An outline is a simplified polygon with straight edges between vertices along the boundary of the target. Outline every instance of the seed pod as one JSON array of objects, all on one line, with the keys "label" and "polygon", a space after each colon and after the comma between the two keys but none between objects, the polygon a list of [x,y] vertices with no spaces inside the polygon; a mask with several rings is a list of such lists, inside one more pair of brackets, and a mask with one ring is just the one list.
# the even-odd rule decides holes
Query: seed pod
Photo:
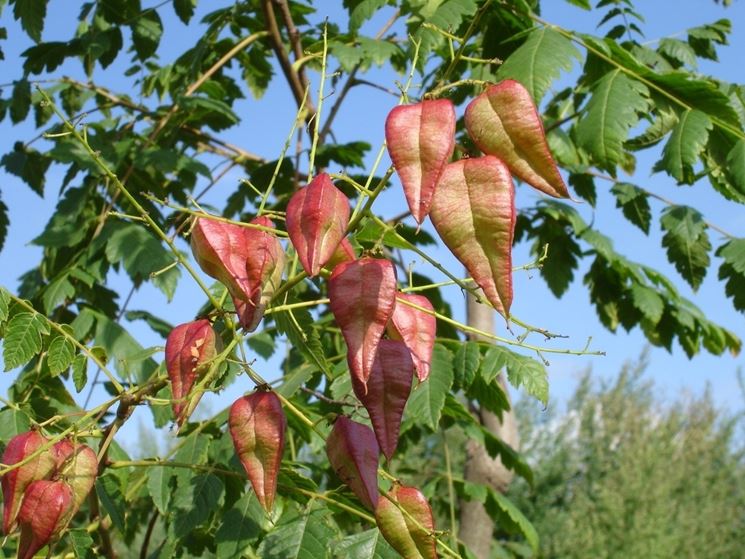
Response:
[{"label": "seed pod", "polygon": [[338,265],[344,262],[350,262],[356,260],[357,256],[354,248],[349,240],[345,236],[335,250],[331,258],[327,263],[327,267],[332,270]]},{"label": "seed pod", "polygon": [[245,470],[259,501],[265,510],[271,512],[276,494],[277,479],[285,442],[286,419],[279,399],[274,392],[257,391],[235,401],[230,409],[228,423],[231,436],[237,454]]},{"label": "seed pod", "polygon": [[[24,492],[32,482],[49,477],[55,468],[55,460],[52,452],[49,448],[21,466],[10,471],[3,475],[1,481],[3,497],[3,528],[5,535],[10,534],[15,527],[18,514],[21,507]],[[5,465],[11,465],[19,463],[49,441],[36,429],[17,435],[10,440],[0,460]]]},{"label": "seed pod", "polygon": [[173,399],[172,406],[176,422],[180,426],[186,421],[202,395],[196,394],[192,403],[187,401],[190,392],[198,377],[205,370],[205,365],[218,354],[221,342],[208,320],[203,319],[179,325],[171,331],[166,341],[165,350],[166,366],[170,380]]},{"label": "seed pod", "polygon": [[395,270],[390,261],[365,257],[358,260],[338,265],[334,270],[329,280],[329,291],[330,307],[345,339],[348,349],[348,361],[351,372],[365,385],[371,371],[379,343],[395,306],[396,283]]},{"label": "seed pod", "polygon": [[435,312],[433,306],[425,296],[411,293],[404,293],[398,292],[397,297],[398,301],[386,330],[389,337],[393,339],[402,340],[410,350],[418,379],[422,382],[428,378],[430,371],[436,332],[436,319],[434,315],[400,302],[401,300],[410,302],[420,307]]},{"label": "seed pod", "polygon": [[511,251],[514,234],[515,217],[514,190],[511,176],[507,167],[503,162],[491,155],[478,158],[465,159],[449,164],[443,173],[432,205],[431,219],[439,235],[454,255],[466,268],[471,276],[497,311],[508,318],[513,295]]},{"label": "seed pod", "polygon": [[26,490],[18,516],[18,520],[21,532],[18,550],[18,559],[32,559],[37,552],[60,534],[69,522],[74,511],[74,500],[73,491],[67,483],[63,481],[37,480],[30,484]]},{"label": "seed pod", "polygon": [[[252,331],[257,327],[270,300],[280,283],[284,265],[284,252],[278,239],[270,233],[256,228],[249,228],[199,217],[192,232],[191,242],[192,250],[198,263],[207,274],[223,283],[231,294],[241,325],[248,331]],[[251,220],[251,224],[271,228],[274,224],[267,218],[262,216]]]},{"label": "seed pod", "polygon": [[315,177],[309,185],[295,192],[287,205],[286,214],[286,225],[288,234],[304,269],[309,276],[316,276],[320,270],[331,258],[346,233],[350,214],[349,202],[346,196],[336,188],[327,174],[323,173]]},{"label": "seed pod", "polygon": [[[434,523],[432,511],[426,499],[418,489],[395,484],[387,498],[381,498],[375,511],[376,520],[381,533],[391,546],[405,559],[433,559],[437,557],[436,546],[436,541],[433,534],[434,530]],[[408,515],[414,518],[421,527],[416,524]],[[407,515],[399,509],[406,511]]]},{"label": "seed pod", "polygon": [[400,178],[410,210],[417,223],[421,224],[429,212],[432,198],[439,176],[453,153],[456,120],[454,107],[451,101],[444,99],[426,100],[416,104],[395,107],[389,114],[386,120],[385,131],[387,147],[392,161]]},{"label": "seed pod", "polygon": [[364,505],[371,510],[375,510],[378,503],[378,486],[377,477],[378,459],[380,451],[373,431],[365,425],[356,422],[344,416],[338,416],[326,443],[326,451],[331,466],[338,476],[355,494]]},{"label": "seed pod", "polygon": [[530,94],[523,85],[514,80],[508,79],[491,86],[468,105],[465,112],[465,122],[469,135],[484,153],[498,157],[504,161],[515,176],[548,195],[556,197],[569,197],[567,188],[549,149],[542,122]]},{"label": "seed pod", "polygon": [[386,458],[390,460],[395,451],[398,442],[401,420],[407,400],[410,394],[414,372],[414,365],[411,353],[404,343],[396,340],[382,339],[366,386],[352,375],[352,385],[355,393],[368,411],[379,446]]},{"label": "seed pod", "polygon": [[53,446],[56,463],[56,470],[55,477],[65,480],[73,491],[73,514],[78,510],[92,489],[97,475],[99,466],[96,454],[91,448],[84,444],[76,444],[68,439],[63,439]]}]

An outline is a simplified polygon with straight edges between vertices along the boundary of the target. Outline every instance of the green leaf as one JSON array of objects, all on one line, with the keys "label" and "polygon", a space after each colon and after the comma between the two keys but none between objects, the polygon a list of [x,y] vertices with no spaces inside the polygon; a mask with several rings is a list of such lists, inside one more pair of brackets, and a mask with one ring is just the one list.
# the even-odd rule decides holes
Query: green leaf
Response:
[{"label": "green leaf", "polygon": [[67,536],[73,549],[76,559],[91,559],[95,558],[95,554],[93,550],[93,539],[85,528],[75,528],[67,531]]},{"label": "green leaf", "polygon": [[26,432],[31,428],[31,421],[26,412],[16,409],[8,408],[0,411],[0,441],[5,443],[18,434]]},{"label": "green leaf", "polygon": [[501,346],[493,346],[488,353],[497,355],[495,369],[506,368],[508,381],[516,388],[523,386],[528,393],[547,406],[548,400],[548,385],[547,372],[543,364],[536,359],[513,352]]},{"label": "green leaf", "polygon": [[0,323],[4,322],[8,318],[9,314],[9,308],[11,299],[10,294],[4,287],[0,286]]},{"label": "green leaf", "polygon": [[[349,7],[349,32],[352,34],[356,34],[362,24],[376,14],[379,9],[389,4],[389,0],[362,0],[353,4],[353,7]],[[345,1],[344,4],[348,5],[349,1]]]},{"label": "green leaf", "polygon": [[171,496],[171,483],[172,475],[171,468],[163,467],[151,467],[147,469],[147,487],[154,504],[159,512],[165,517],[169,510],[169,504]]},{"label": "green leaf", "polygon": [[174,532],[179,537],[186,536],[199,526],[205,523],[213,512],[221,505],[224,499],[225,488],[222,480],[212,473],[202,473],[195,475],[193,471],[187,469],[192,475],[188,484],[179,483],[175,492],[173,504],[175,509],[174,514]]},{"label": "green leaf", "polygon": [[305,309],[301,308],[279,312],[272,314],[276,323],[279,332],[286,335],[294,347],[302,353],[310,363],[314,365],[328,377],[331,377],[329,364],[326,359],[325,352],[320,340],[318,332],[314,327],[313,316]]},{"label": "green leaf", "polygon": [[198,0],[174,0],[173,3],[174,10],[179,18],[183,23],[187,25],[191,19],[193,17],[197,1]]},{"label": "green leaf", "polygon": [[692,184],[697,178],[693,168],[708,139],[708,132],[712,127],[712,123],[708,116],[699,110],[687,110],[680,115],[678,123],[674,128],[670,137],[664,148],[662,158],[654,167],[655,171],[665,170],[680,183]]},{"label": "green leaf", "polygon": [[302,364],[293,368],[288,374],[284,375],[282,384],[277,388],[277,392],[286,398],[291,398],[299,388],[305,384],[310,379],[317,369],[307,364]]},{"label": "green leaf", "polygon": [[132,40],[135,52],[140,60],[145,61],[154,55],[158,47],[163,31],[163,26],[160,17],[155,9],[149,9],[140,13],[131,26],[132,32]]},{"label": "green leaf", "polygon": [[[141,226],[133,224],[125,224],[115,229],[106,246],[106,255],[109,262],[114,263],[122,262],[126,270],[136,285],[150,278],[153,273],[158,272],[173,264],[176,258],[170,251],[163,247],[160,241]],[[153,284],[161,290],[167,297],[169,301],[172,299],[180,273],[179,267],[172,267],[166,271],[158,274],[152,278]]]},{"label": "green leaf", "polygon": [[71,341],[62,335],[58,335],[52,341],[49,346],[47,353],[47,363],[51,375],[56,376],[67,369],[72,363],[75,356],[75,347]]},{"label": "green leaf", "polygon": [[87,383],[87,357],[82,354],[78,354],[74,359],[72,363],[72,377],[76,392],[80,393]]},{"label": "green leaf", "polygon": [[7,205],[0,198],[0,252],[2,252],[7,235],[10,223],[8,216],[9,211]]},{"label": "green leaf", "polygon": [[349,536],[341,540],[335,547],[335,557],[339,559],[345,558],[366,559],[396,559],[400,557],[398,553],[388,544],[382,536],[377,528],[372,529]]},{"label": "green leaf", "polygon": [[48,0],[15,0],[14,7],[14,18],[20,21],[22,27],[29,37],[37,43],[41,41],[41,36],[44,26],[44,22]]},{"label": "green leaf", "polygon": [[731,182],[736,185],[740,192],[745,193],[745,139],[741,139],[736,142],[734,146],[727,155],[725,171]]},{"label": "green leaf", "polygon": [[42,336],[49,333],[49,327],[45,318],[38,313],[20,312],[14,316],[8,323],[5,330],[5,339],[3,345],[3,356],[5,364],[5,372],[14,368],[26,364],[32,357],[40,352],[42,347]]},{"label": "green leaf", "polygon": [[98,497],[104,509],[110,517],[113,525],[123,534],[126,534],[125,524],[126,512],[126,505],[118,477],[110,472],[106,472],[96,479],[95,486]]},{"label": "green leaf", "polygon": [[593,177],[590,175],[578,173],[570,173],[568,180],[569,184],[573,187],[575,193],[586,201],[594,208],[597,202],[597,193],[595,183]]},{"label": "green leaf", "polygon": [[220,526],[215,536],[215,542],[217,546],[217,559],[230,559],[244,556],[245,550],[261,534],[260,518],[255,517],[257,510],[254,505],[257,501],[254,492],[247,492],[222,516]]},{"label": "green leaf", "polygon": [[453,383],[453,358],[452,353],[440,344],[436,344],[433,351],[430,376],[425,381],[418,384],[412,392],[406,407],[405,415],[407,419],[428,425],[433,431],[437,430],[446,397],[450,390]]},{"label": "green leaf", "polygon": [[679,65],[686,65],[692,68],[696,68],[697,64],[696,54],[689,44],[678,39],[666,37],[661,39],[658,46],[658,51],[674,61]]},{"label": "green leaf", "polygon": [[724,260],[719,269],[719,280],[726,281],[725,290],[728,297],[732,298],[734,307],[738,310],[745,312],[745,239],[733,239],[721,246],[717,251],[717,255]]},{"label": "green leaf", "polygon": [[67,300],[73,298],[75,294],[75,290],[69,279],[69,275],[65,273],[46,286],[42,298],[45,310],[47,314],[51,314],[56,309],[57,305]]},{"label": "green leaf", "polygon": [[462,344],[454,355],[453,366],[456,377],[463,388],[469,387],[475,378],[481,363],[481,355],[478,343],[469,341]]},{"label": "green leaf", "polygon": [[607,73],[594,85],[591,98],[587,105],[585,115],[579,122],[576,129],[578,143],[592,158],[595,165],[615,175],[617,165],[623,162],[625,153],[623,143],[627,139],[629,130],[637,124],[640,114],[647,110],[649,104],[647,87],[639,81],[630,78],[617,69]]},{"label": "green leaf", "polygon": [[665,209],[660,220],[661,226],[664,233],[662,244],[666,249],[669,261],[674,264],[677,270],[681,275],[691,286],[695,290],[699,287],[705,276],[710,262],[709,253],[711,245],[706,231],[707,227],[700,213],[692,208],[685,206],[672,206]]},{"label": "green leaf", "polygon": [[328,544],[332,541],[334,534],[329,525],[329,510],[316,508],[311,510],[307,510],[299,514],[285,513],[276,528],[267,535],[258,548],[258,555],[263,559],[316,559],[328,556]]},{"label": "green leaf", "polygon": [[248,336],[246,342],[249,348],[255,352],[264,359],[269,359],[274,353],[276,349],[274,338],[267,331],[262,331]]},{"label": "green leaf", "polygon": [[499,79],[513,78],[523,84],[530,93],[537,106],[554,80],[558,78],[562,70],[571,72],[575,59],[581,60],[581,55],[571,41],[556,31],[548,27],[540,27],[532,31],[524,43],[507,58],[498,70],[497,75]]},{"label": "green leaf", "polygon": [[651,211],[648,200],[648,195],[641,189],[629,183],[617,183],[612,187],[611,192],[616,196],[616,207],[621,208],[624,216],[632,223],[641,229],[645,234],[649,234],[651,222]]},{"label": "green leaf", "polygon": [[43,198],[45,181],[45,174],[51,163],[51,159],[30,147],[26,147],[23,143],[18,142],[14,146],[14,150],[4,155],[0,161],[0,165],[4,166],[8,173],[12,174],[19,177],[35,192]]},{"label": "green leaf", "polygon": [[65,59],[69,54],[68,43],[57,41],[40,43],[27,49],[20,55],[25,58],[23,68],[26,73],[35,74],[40,74],[44,72],[52,72],[63,63]]},{"label": "green leaf", "polygon": [[634,282],[631,288],[631,295],[634,306],[641,311],[644,316],[654,325],[658,323],[662,317],[665,308],[665,304],[662,298],[656,290]]},{"label": "green leaf", "polygon": [[142,320],[154,331],[165,339],[167,338],[173,328],[171,324],[147,311],[141,310],[126,311],[125,318],[129,321]]}]

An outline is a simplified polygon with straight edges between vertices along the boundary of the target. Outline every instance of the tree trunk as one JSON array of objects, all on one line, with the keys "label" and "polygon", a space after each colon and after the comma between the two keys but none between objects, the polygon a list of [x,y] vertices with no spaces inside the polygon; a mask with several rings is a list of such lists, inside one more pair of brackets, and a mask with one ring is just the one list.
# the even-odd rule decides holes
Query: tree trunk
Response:
[{"label": "tree trunk", "polygon": [[[480,502],[463,500],[460,504],[460,526],[467,528],[460,530],[459,536],[478,559],[487,559],[491,557],[494,523]],[[464,478],[470,482],[489,485],[498,491],[505,492],[513,477],[513,472],[507,469],[498,458],[492,459],[482,445],[473,440],[467,442]],[[519,438],[515,416],[512,410],[502,412],[502,421],[494,414],[485,410],[476,410],[476,414],[481,423],[492,433],[517,450],[519,446]],[[467,321],[469,325],[483,331],[492,332],[494,328],[494,311],[490,307],[477,303],[469,293],[467,303]],[[504,376],[500,373],[498,380],[509,397]],[[478,335],[471,335],[472,340],[482,339]]]}]

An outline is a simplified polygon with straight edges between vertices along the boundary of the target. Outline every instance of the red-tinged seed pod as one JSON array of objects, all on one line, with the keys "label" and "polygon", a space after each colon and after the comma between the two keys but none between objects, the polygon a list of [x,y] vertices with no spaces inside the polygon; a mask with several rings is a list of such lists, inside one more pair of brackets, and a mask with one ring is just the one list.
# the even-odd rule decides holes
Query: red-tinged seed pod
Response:
[{"label": "red-tinged seed pod", "polygon": [[228,423],[230,434],[237,454],[245,470],[260,504],[268,513],[272,510],[276,494],[277,480],[285,442],[286,419],[279,399],[274,392],[261,390],[240,398],[230,407]]},{"label": "red-tinged seed pod", "polygon": [[[205,218],[198,218],[192,231],[191,242],[192,251],[201,268],[209,275],[224,284],[230,293],[241,324],[247,331],[253,331],[260,322],[267,304],[280,284],[284,265],[284,251],[279,241],[271,232],[255,227],[246,227]],[[262,215],[254,219],[249,223],[266,228],[273,228],[273,222]]]},{"label": "red-tinged seed pod", "polygon": [[381,498],[375,511],[376,520],[381,533],[391,546],[405,559],[437,559],[436,542],[434,535],[434,521],[431,508],[427,500],[417,488],[395,484],[386,497]]},{"label": "red-tinged seed pod", "polygon": [[355,394],[368,411],[380,449],[389,461],[397,448],[402,415],[411,390],[414,373],[414,364],[411,353],[402,341],[383,339],[380,343],[372,370],[366,386],[352,375],[352,384]]},{"label": "red-tinged seed pod", "polygon": [[[386,331],[390,338],[403,341],[411,352],[417,376],[420,382],[425,381],[429,376],[436,333],[436,320],[433,306],[425,296],[411,293],[399,293],[397,295],[397,303]],[[405,304],[410,303],[415,306]]]},{"label": "red-tinged seed pod", "polygon": [[165,348],[166,367],[170,381],[173,400],[172,405],[174,416],[179,427],[185,422],[201,397],[201,394],[196,394],[193,401],[188,400],[188,396],[197,379],[204,371],[208,364],[220,351],[221,341],[210,324],[209,320],[203,319],[176,326],[170,333],[166,341]]},{"label": "red-tinged seed pod", "polygon": [[[35,481],[50,477],[56,465],[51,448],[42,452],[24,464],[4,474],[1,481],[3,497],[3,528],[5,535],[9,534],[15,528],[24,493],[29,485]],[[17,435],[10,440],[0,460],[7,467],[21,462],[50,441],[36,429]]]},{"label": "red-tinged seed pod", "polygon": [[393,108],[386,119],[385,131],[387,147],[392,161],[400,178],[410,210],[417,223],[421,224],[429,212],[432,198],[439,176],[452,155],[454,150],[456,119],[453,103],[446,99],[427,100],[411,105],[403,105]]},{"label": "red-tinged seed pod", "polygon": [[348,349],[348,361],[351,372],[365,385],[370,375],[378,346],[395,306],[396,286],[395,268],[389,260],[365,257],[358,260],[340,264],[334,269],[329,281],[329,289],[330,308],[344,336]]},{"label": "red-tinged seed pod", "polygon": [[90,492],[97,476],[99,466],[96,454],[88,445],[75,443],[68,439],[64,439],[55,443],[52,449],[55,457],[56,465],[55,477],[62,479],[68,483],[73,492],[73,514],[78,510]]},{"label": "red-tinged seed pod", "polygon": [[442,175],[433,202],[430,217],[440,237],[465,268],[497,311],[508,319],[513,296],[511,251],[513,242],[515,221],[514,187],[509,170],[501,160],[491,155],[457,161],[448,165]]},{"label": "red-tinged seed pod", "polygon": [[365,425],[356,422],[344,416],[338,416],[326,443],[326,452],[332,468],[340,479],[351,489],[362,503],[370,510],[375,510],[378,503],[378,487],[377,472],[380,450],[373,431]]},{"label": "red-tinged seed pod", "polygon": [[354,248],[349,240],[345,237],[340,242],[333,254],[330,260],[326,264],[327,268],[333,270],[338,265],[345,262],[350,262],[357,259],[357,255]]},{"label": "red-tinged seed pod", "polygon": [[570,197],[567,188],[548,146],[542,122],[532,98],[526,88],[515,80],[508,79],[490,87],[469,104],[465,112],[465,122],[468,133],[477,145],[484,153],[498,157],[506,163],[512,174],[544,193],[556,197]]},{"label": "red-tinged seed pod", "polygon": [[309,185],[295,192],[287,205],[286,214],[286,222],[287,232],[305,272],[311,277],[318,275],[321,269],[333,256],[338,246],[346,233],[350,214],[349,201],[345,195],[334,186],[329,175],[322,173],[315,177]]},{"label": "red-tinged seed pod", "polygon": [[18,550],[18,559],[32,559],[37,552],[54,539],[66,528],[74,511],[74,498],[72,488],[64,481],[38,480],[29,485],[24,496],[18,519],[21,532]]}]

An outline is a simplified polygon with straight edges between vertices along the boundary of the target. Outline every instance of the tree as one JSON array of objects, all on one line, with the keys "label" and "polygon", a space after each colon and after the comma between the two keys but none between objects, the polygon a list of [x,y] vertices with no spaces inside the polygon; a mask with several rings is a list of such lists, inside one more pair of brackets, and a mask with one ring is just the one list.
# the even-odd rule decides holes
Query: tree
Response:
[{"label": "tree", "polygon": [[[409,397],[395,457],[381,473],[381,487],[388,492],[392,476],[420,486],[433,507],[436,525],[451,531],[435,534],[441,554],[472,556],[457,532],[458,500],[482,503],[501,531],[494,552],[521,553],[520,541],[537,550],[537,534],[524,515],[494,487],[460,477],[461,457],[448,455],[453,441],[476,440],[506,468],[529,480],[533,475],[524,460],[471,413],[507,415],[510,403],[496,376],[503,370],[509,381],[545,403],[549,393],[543,356],[552,352],[583,354],[589,350],[557,345],[557,335],[511,316],[512,332],[507,338],[458,322],[440,291],[443,280],[493,307],[471,282],[436,262],[428,229],[417,231],[400,204],[389,220],[378,216],[378,195],[396,190],[393,167],[382,170],[365,138],[336,138],[346,105],[359,86],[395,87],[376,81],[372,68],[385,64],[404,76],[395,97],[402,102],[445,98],[464,106],[492,82],[516,79],[539,105],[551,149],[576,195],[592,207],[600,196],[614,196],[623,216],[647,234],[653,218],[649,200],[658,194],[616,177],[633,169],[636,152],[665,144],[656,170],[685,185],[704,177],[717,193],[736,205],[745,197],[744,89],[695,72],[696,59],[712,59],[731,31],[727,20],[704,25],[651,46],[642,42],[641,22],[630,1],[600,2],[597,7],[608,32],[597,38],[543,22],[538,2],[458,0],[396,3],[383,0],[345,1],[343,23],[326,22],[305,3],[280,0],[244,1],[214,8],[197,24],[194,0],[175,0],[171,6],[144,7],[136,0],[83,3],[76,32],[56,41],[45,40],[46,2],[14,1],[11,13],[35,44],[22,54],[22,68],[0,107],[0,116],[18,124],[30,118],[45,135],[36,141],[18,141],[0,162],[41,195],[57,168],[62,170],[58,210],[34,242],[45,250],[40,265],[24,274],[17,289],[0,290],[0,317],[6,370],[21,368],[2,411],[3,441],[37,426],[53,444],[71,433],[96,449],[101,465],[88,507],[95,531],[78,514],[62,542],[81,556],[95,552],[111,557],[136,542],[141,555],[250,556],[387,556],[391,553],[360,502],[340,486],[322,452],[334,416],[345,411],[363,419],[347,370],[345,342],[326,307],[329,279],[309,279],[292,257],[274,294],[252,304],[269,306],[259,331],[246,333],[236,323],[229,279],[209,285],[188,254],[183,239],[195,236],[193,216],[243,227],[261,213],[279,225],[257,222],[247,229],[285,236],[284,213],[294,192],[324,169],[344,169],[331,177],[354,205],[349,234],[353,249],[394,261],[408,292],[426,292],[438,322],[431,374]],[[676,340],[686,353],[739,351],[741,340],[681,295],[672,279],[616,250],[611,239],[573,203],[546,198],[518,211],[515,242],[530,244],[539,272],[557,297],[565,293],[582,259],[593,261],[583,281],[602,322],[609,329],[640,327],[652,343],[671,349]],[[268,380],[253,356],[274,357],[283,374],[273,387],[288,415],[287,455],[279,474],[279,505],[272,520],[263,513],[245,479],[226,429],[227,410],[202,421],[185,422],[167,459],[132,460],[116,442],[116,434],[138,407],[147,404],[159,429],[176,419],[170,403],[194,406],[203,392],[218,392],[236,381],[245,391]],[[139,320],[164,337],[177,330],[155,304],[134,311],[110,283],[111,271],[127,274],[133,292],[151,283],[167,302],[184,282],[203,288],[190,317],[210,320],[223,343],[181,347],[207,369],[187,399],[174,394],[159,346],[143,347],[130,332]],[[662,201],[663,250],[685,281],[696,289],[716,256],[726,295],[741,312],[745,272],[744,240],[729,235],[713,249],[709,235],[714,226],[695,208]],[[244,97],[259,97],[278,79],[286,84],[297,115],[286,139],[258,156],[228,136],[243,121]],[[205,193],[233,171],[246,178],[220,208],[201,204]],[[163,34],[184,24],[191,38],[187,48],[162,63],[158,57]],[[459,119],[454,160],[480,153]],[[86,396],[98,383],[99,371],[107,377],[105,401],[91,407]],[[561,71],[580,68],[571,86],[552,91]],[[413,257],[429,262],[437,278],[407,269]],[[373,36],[365,23],[381,10],[389,18]],[[99,80],[109,68],[126,80],[114,89]],[[5,237],[9,210],[0,201],[0,239]],[[194,250],[202,268],[211,258],[201,244]],[[355,116],[356,127],[377,127],[382,138],[383,122],[363,123]],[[596,180],[614,184],[610,194],[596,191]],[[60,68],[74,68],[82,77],[59,77]],[[463,333],[478,334],[490,342],[463,341]],[[546,337],[546,345],[531,343],[530,335]],[[250,309],[237,298],[241,320]],[[570,3],[589,10],[589,2],[574,0]]]}]

